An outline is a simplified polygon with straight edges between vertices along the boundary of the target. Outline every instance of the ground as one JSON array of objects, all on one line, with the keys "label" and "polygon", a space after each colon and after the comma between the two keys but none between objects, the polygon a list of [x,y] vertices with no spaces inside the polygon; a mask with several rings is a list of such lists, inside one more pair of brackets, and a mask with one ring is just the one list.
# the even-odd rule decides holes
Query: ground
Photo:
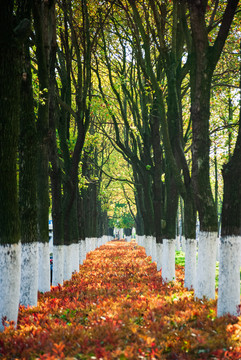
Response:
[{"label": "ground", "polygon": [[157,272],[155,263],[145,254],[145,250],[134,242],[113,241],[89,253],[78,273],[74,274],[71,280],[65,282],[63,286],[53,287],[50,292],[39,294],[38,306],[34,308],[28,308],[20,307],[18,327],[8,326],[0,336],[0,358],[7,359],[116,359],[122,360],[129,359],[135,360],[140,359],[241,359],[241,318],[227,316],[220,318],[216,318],[216,301],[195,300],[193,293],[184,288],[184,266],[176,265],[176,282],[166,284],[162,282],[161,271]]}]

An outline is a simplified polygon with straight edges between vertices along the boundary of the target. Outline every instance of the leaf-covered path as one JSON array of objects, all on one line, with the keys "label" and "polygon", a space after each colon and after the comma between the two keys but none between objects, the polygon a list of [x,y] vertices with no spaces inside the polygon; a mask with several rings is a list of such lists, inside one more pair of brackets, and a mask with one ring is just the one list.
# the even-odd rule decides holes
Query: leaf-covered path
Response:
[{"label": "leaf-covered path", "polygon": [[9,326],[0,336],[0,358],[11,359],[118,359],[241,359],[241,320],[234,317],[216,318],[216,301],[194,301],[193,292],[188,291],[183,287],[184,268],[178,267],[176,271],[176,283],[163,284],[160,272],[156,271],[156,265],[146,256],[144,248],[139,246],[134,243],[118,242],[113,241],[88,254],[86,259],[78,274],[74,274],[71,281],[66,281],[63,286],[55,287],[48,293],[40,294],[38,306],[34,308],[20,308],[18,327]]}]

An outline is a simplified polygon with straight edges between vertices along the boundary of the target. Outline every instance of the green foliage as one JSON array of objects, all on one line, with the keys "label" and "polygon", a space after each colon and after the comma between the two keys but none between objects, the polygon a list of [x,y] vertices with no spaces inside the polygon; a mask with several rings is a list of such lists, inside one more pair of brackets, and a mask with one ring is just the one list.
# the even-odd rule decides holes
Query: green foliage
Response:
[{"label": "green foliage", "polygon": [[134,227],[135,223],[133,218],[129,211],[129,210],[126,204],[122,203],[115,203],[113,216],[110,218],[109,222],[109,226],[112,228],[116,227],[118,228],[129,229],[133,227]]},{"label": "green foliage", "polygon": [[185,253],[182,251],[176,251],[175,254],[175,261],[177,265],[185,266]]}]

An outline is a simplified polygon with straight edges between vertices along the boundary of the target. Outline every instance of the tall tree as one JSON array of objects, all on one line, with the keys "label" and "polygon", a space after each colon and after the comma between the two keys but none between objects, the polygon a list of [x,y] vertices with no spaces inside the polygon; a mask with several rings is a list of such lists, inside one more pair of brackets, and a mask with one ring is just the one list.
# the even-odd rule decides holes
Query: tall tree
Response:
[{"label": "tall tree", "polygon": [[36,47],[36,54],[38,66],[39,92],[39,100],[37,126],[37,205],[38,227],[39,257],[39,290],[44,292],[50,290],[50,277],[49,254],[49,230],[48,226],[49,222],[49,161],[48,150],[49,128],[49,62],[50,44],[52,32],[51,16],[49,16],[50,9],[55,5],[53,0],[44,1],[36,0],[33,3],[33,12]]},{"label": "tall tree", "polygon": [[3,330],[3,326],[2,319],[17,321],[20,292],[21,257],[20,228],[17,190],[16,161],[18,144],[19,126],[20,92],[21,70],[21,47],[30,29],[30,24],[29,20],[25,19],[15,22],[15,10],[16,2],[13,1],[1,0],[0,3],[1,10],[0,15],[0,81],[1,85],[0,90],[0,200],[1,204],[0,209],[0,297],[0,330]]},{"label": "tall tree", "polygon": [[[60,145],[63,155],[63,163],[65,176],[63,178],[63,221],[66,265],[77,261],[71,261],[71,257],[77,255],[78,251],[72,252],[72,248],[78,246],[79,239],[77,219],[78,181],[78,175],[80,159],[89,125],[89,113],[91,98],[91,58],[95,40],[91,44],[90,33],[91,33],[88,7],[85,0],[81,1],[80,12],[75,12],[76,8],[72,6],[71,1],[65,1],[60,5],[64,14],[63,19],[63,31],[60,29],[61,44],[58,52],[59,62],[59,72],[62,84],[59,98],[60,108],[60,113],[58,131],[60,141]],[[70,139],[70,120],[72,116],[77,128],[76,137],[73,148],[69,149]],[[67,266],[64,275],[66,279],[70,277],[73,269]],[[75,88],[75,100],[71,96],[71,79]],[[76,21],[76,17],[82,25],[84,29],[81,34]],[[73,56],[77,65],[72,60]],[[72,108],[72,101],[75,109]]]},{"label": "tall tree", "polygon": [[209,135],[210,105],[210,91],[213,74],[228,35],[231,24],[238,4],[238,0],[229,0],[219,22],[219,30],[213,45],[210,47],[208,36],[209,30],[213,28],[213,23],[216,12],[216,7],[214,8],[210,23],[207,25],[207,13],[208,5],[206,0],[199,1],[199,0],[192,1],[188,0],[190,16],[192,43],[191,51],[189,55],[191,64],[190,76],[191,92],[191,111],[193,142],[192,147],[192,179],[195,196],[196,206],[198,211],[200,222],[199,254],[198,258],[197,279],[195,292],[196,296],[200,298],[204,296],[211,298],[215,298],[215,273],[217,226],[217,216],[216,209],[211,189],[209,173],[210,168],[209,163],[210,142]]},{"label": "tall tree", "polygon": [[[240,163],[241,153],[241,60],[240,62],[240,84],[239,123],[238,136],[233,154],[229,160],[224,166],[222,172],[224,184],[222,215],[221,242],[220,247],[219,279],[218,300],[218,317],[228,313],[235,315],[240,314],[240,273],[241,227],[241,167]],[[240,46],[240,56],[241,54],[241,44]]]},{"label": "tall tree", "polygon": [[53,31],[50,48],[50,59],[49,82],[49,158],[51,165],[50,170],[52,205],[53,236],[53,262],[52,285],[55,286],[63,283],[64,255],[64,246],[63,223],[62,193],[62,176],[61,161],[59,158],[57,143],[57,133],[58,117],[59,113],[58,108],[56,92],[56,69],[57,65],[56,58],[57,47],[56,30],[56,21],[55,6],[52,6],[50,13],[52,18],[51,22],[53,26]]},{"label": "tall tree", "polygon": [[[23,46],[22,63],[21,95],[20,100],[21,109],[20,114],[20,127],[19,150],[19,197],[20,211],[21,233],[22,250],[21,257],[21,290],[20,303],[26,306],[37,306],[38,278],[38,253],[37,230],[36,184],[36,132],[31,71],[30,44],[29,38],[27,38]],[[27,19],[31,22],[31,12],[32,10],[31,1],[27,0],[19,2],[18,13],[17,15],[19,19]]]}]

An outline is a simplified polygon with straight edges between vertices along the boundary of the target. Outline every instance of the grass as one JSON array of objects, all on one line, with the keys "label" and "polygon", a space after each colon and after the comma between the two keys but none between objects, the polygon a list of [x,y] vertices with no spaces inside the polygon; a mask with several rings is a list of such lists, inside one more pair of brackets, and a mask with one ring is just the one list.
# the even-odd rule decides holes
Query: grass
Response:
[{"label": "grass", "polygon": [[175,256],[175,263],[178,265],[185,266],[185,253],[182,251],[176,251]]},{"label": "grass", "polygon": [[[175,261],[177,265],[185,266],[185,252],[181,251],[176,251],[175,257]],[[218,283],[219,267],[219,263],[217,260],[216,264],[215,279],[215,286],[216,288],[218,287]]]}]

